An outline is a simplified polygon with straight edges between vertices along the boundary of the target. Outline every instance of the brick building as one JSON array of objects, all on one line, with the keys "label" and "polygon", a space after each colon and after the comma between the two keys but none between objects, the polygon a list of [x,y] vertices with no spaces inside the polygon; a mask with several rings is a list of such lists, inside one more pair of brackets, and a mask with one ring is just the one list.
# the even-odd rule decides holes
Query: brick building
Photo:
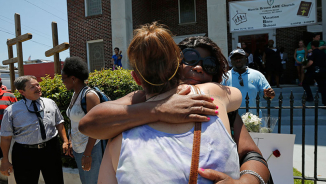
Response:
[{"label": "brick building", "polygon": [[229,20],[228,12],[229,4],[232,0],[162,0],[158,1],[150,0],[67,0],[69,31],[70,48],[71,56],[78,56],[87,60],[90,71],[103,69],[112,67],[111,59],[114,47],[119,47],[123,55],[122,63],[125,68],[128,68],[128,60],[125,54],[128,46],[132,38],[132,31],[140,25],[157,21],[166,25],[172,32],[175,36],[174,39],[177,43],[188,36],[207,35],[221,47],[224,55],[227,55],[231,50],[235,48],[238,42],[246,42],[253,52],[256,48],[257,43],[266,44],[269,39],[274,40],[277,47],[284,47],[289,56],[285,79],[284,83],[292,83],[297,76],[293,57],[294,51],[297,46],[298,40],[303,39],[307,44],[311,39],[311,32],[322,32],[322,28],[326,29],[326,17],[322,23],[322,5],[326,10],[326,3],[321,4],[321,0],[317,0],[318,8],[317,6],[318,25],[275,29],[267,29],[255,31],[247,31],[230,33],[228,24]]}]

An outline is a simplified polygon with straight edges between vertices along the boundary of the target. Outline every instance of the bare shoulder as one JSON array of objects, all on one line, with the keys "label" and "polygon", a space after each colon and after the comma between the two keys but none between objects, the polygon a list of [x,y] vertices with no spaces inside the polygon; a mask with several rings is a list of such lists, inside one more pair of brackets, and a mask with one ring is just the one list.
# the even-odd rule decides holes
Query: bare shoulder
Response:
[{"label": "bare shoulder", "polygon": [[98,94],[97,96],[96,92],[90,92],[92,91],[89,92],[86,94],[86,98],[92,98],[90,99],[97,98],[98,98]]},{"label": "bare shoulder", "polygon": [[235,88],[236,87],[225,86],[219,83],[215,83],[211,82],[212,83],[208,83],[196,85],[203,92],[207,95],[212,97],[216,100],[218,100],[222,102],[226,106],[227,112],[230,112],[235,110],[239,108],[241,104],[242,100],[242,95],[239,89]]},{"label": "bare shoulder", "polygon": [[116,172],[118,166],[120,154],[121,147],[122,141],[122,134],[119,134],[119,135],[112,139],[111,140],[110,144],[109,145],[109,151],[111,156],[112,162],[113,167]]},{"label": "bare shoulder", "polygon": [[121,148],[122,134],[120,134],[115,137],[111,139],[110,144],[110,151],[111,149],[112,148],[118,148],[120,146]]},{"label": "bare shoulder", "polygon": [[199,89],[207,95],[217,95],[218,93],[218,96],[225,97],[232,95],[234,95],[236,93],[242,93],[236,88],[232,87],[223,85],[219,83],[210,82],[208,83],[207,83],[196,85]]}]

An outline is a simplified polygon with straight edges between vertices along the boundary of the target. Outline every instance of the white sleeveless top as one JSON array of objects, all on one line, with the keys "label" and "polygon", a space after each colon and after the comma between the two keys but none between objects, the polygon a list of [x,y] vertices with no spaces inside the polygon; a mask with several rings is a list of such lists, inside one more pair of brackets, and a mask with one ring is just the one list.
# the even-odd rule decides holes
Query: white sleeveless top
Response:
[{"label": "white sleeveless top", "polygon": [[[74,104],[70,110],[68,106],[68,108],[66,111],[67,116],[68,116],[71,121],[71,133],[70,138],[72,143],[72,147],[74,151],[78,153],[82,153],[85,151],[88,140],[89,137],[83,134],[78,130],[78,126],[80,121],[85,115],[85,114],[81,106],[81,97],[84,87],[78,96]],[[94,93],[98,96],[95,91],[91,90],[88,91]],[[100,140],[97,140],[95,144],[96,145]]]},{"label": "white sleeveless top", "polygon": [[[129,130],[122,133],[122,140],[120,156],[116,176],[118,183],[135,183],[150,184],[154,183],[161,184],[189,183],[189,177],[191,162],[194,132],[194,128],[187,132],[182,134],[171,134],[162,132],[152,128],[146,124]],[[215,116],[208,116],[211,118],[209,122],[202,123],[202,129],[200,151],[199,167],[205,169],[211,169],[225,173],[234,179],[240,179],[240,172],[239,159],[236,145],[224,126],[219,117]],[[198,184],[214,183],[198,175]]]}]

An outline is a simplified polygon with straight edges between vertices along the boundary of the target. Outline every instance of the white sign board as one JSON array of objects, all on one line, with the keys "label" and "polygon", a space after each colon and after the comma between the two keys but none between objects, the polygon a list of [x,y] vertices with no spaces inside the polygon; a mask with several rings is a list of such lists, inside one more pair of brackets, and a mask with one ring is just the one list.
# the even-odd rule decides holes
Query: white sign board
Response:
[{"label": "white sign board", "polygon": [[[294,134],[285,134],[263,133],[255,133],[249,132],[252,138],[262,153],[264,158],[267,160],[269,158],[267,162],[275,184],[294,184],[293,175],[293,151],[295,136]],[[274,150],[279,150],[280,154],[279,158],[272,155]]]},{"label": "white sign board", "polygon": [[265,29],[290,27],[308,25],[317,23],[317,15],[316,11],[317,7],[316,0],[254,0],[250,1],[238,1],[229,3],[229,22],[231,32],[242,31]]}]

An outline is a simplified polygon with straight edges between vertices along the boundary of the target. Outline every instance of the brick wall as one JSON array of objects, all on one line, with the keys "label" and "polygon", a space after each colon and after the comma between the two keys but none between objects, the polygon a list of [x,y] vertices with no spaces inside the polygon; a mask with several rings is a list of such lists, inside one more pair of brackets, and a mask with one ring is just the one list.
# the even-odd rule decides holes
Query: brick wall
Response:
[{"label": "brick wall", "polygon": [[167,25],[174,35],[178,36],[179,35],[185,35],[203,33],[208,33],[207,18],[207,4],[206,0],[196,0],[196,22],[198,23],[192,24],[187,24],[179,25],[179,21],[178,2],[177,0],[161,0],[159,1],[143,0],[132,1],[133,5],[133,27],[136,28],[140,25],[146,23],[150,23],[154,21],[158,21],[163,24]]},{"label": "brick wall", "polygon": [[277,45],[275,46],[279,47],[277,48],[284,47],[285,51],[288,55],[289,60],[288,61],[286,65],[286,70],[284,74],[284,81],[282,82],[288,83],[292,83],[296,78],[297,80],[297,70],[295,65],[294,54],[295,49],[298,48],[298,44],[299,40],[303,39],[304,41],[304,32],[308,31],[306,26],[302,26],[300,27],[294,27],[288,28],[276,29],[276,41]]},{"label": "brick wall", "polygon": [[84,0],[67,0],[68,22],[69,32],[70,52],[70,56],[78,56],[82,58],[87,62],[87,51],[86,42],[93,40],[103,39],[104,48],[105,64],[105,68],[112,66],[111,62],[112,52],[112,48],[111,17],[111,12],[110,1],[102,0],[102,15],[91,16],[89,17],[85,17],[85,9]]}]

